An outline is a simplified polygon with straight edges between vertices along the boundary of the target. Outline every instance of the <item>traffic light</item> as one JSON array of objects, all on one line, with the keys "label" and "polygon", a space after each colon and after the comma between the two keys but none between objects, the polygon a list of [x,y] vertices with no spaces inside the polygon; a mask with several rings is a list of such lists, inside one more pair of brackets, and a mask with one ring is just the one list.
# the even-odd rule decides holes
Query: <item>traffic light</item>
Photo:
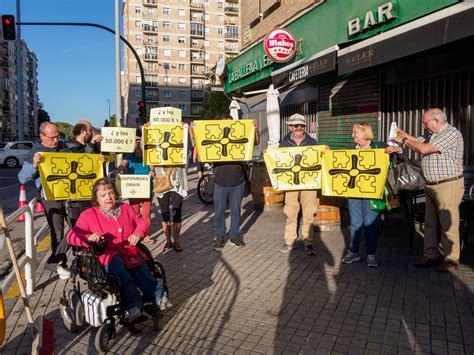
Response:
[{"label": "traffic light", "polygon": [[11,41],[16,39],[16,36],[15,19],[13,15],[2,15],[2,23],[3,39],[6,40],[11,40]]},{"label": "traffic light", "polygon": [[145,102],[143,101],[139,101],[138,104],[138,109],[140,122],[145,122],[146,120],[146,109]]}]

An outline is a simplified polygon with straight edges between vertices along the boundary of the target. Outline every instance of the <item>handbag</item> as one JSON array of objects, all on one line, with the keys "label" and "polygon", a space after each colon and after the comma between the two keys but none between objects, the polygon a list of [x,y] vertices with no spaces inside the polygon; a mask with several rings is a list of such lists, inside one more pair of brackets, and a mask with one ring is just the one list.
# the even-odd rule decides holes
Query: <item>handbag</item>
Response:
[{"label": "handbag", "polygon": [[425,180],[422,171],[420,162],[415,160],[411,160],[405,155],[405,160],[397,164],[394,164],[393,168],[389,169],[387,177],[387,183],[393,195],[398,195],[402,191],[414,191],[424,189],[425,184]]},{"label": "handbag", "polygon": [[153,184],[153,192],[158,193],[160,193],[168,191],[172,189],[173,187],[170,177],[173,175],[176,169],[174,168],[165,168],[165,174],[158,175],[154,177]]},{"label": "handbag", "polygon": [[385,185],[383,194],[382,199],[371,199],[370,202],[369,207],[371,211],[374,211],[380,213],[388,212],[392,209],[398,207],[399,207],[399,202],[398,198],[394,197],[387,187]]}]

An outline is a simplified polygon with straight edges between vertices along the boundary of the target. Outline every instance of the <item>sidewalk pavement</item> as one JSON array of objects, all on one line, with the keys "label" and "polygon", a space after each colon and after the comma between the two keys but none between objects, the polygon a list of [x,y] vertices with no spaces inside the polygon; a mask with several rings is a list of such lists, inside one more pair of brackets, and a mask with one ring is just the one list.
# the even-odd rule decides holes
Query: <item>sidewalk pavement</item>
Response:
[{"label": "sidewalk pavement", "polygon": [[[417,236],[413,250],[409,244],[409,231],[406,221],[397,214],[390,215],[379,241],[377,269],[368,269],[364,259],[350,265],[341,264],[347,238],[347,228],[343,228],[344,233],[335,232],[318,234],[315,238],[316,256],[306,256],[301,240],[288,255],[277,252],[283,243],[284,215],[282,211],[255,212],[250,196],[243,201],[242,226],[247,247],[239,248],[227,244],[221,252],[212,250],[213,239],[212,206],[201,205],[193,189],[184,204],[182,244],[184,251],[180,253],[173,251],[163,254],[164,237],[160,230],[160,218],[155,216],[153,225],[156,242],[151,249],[166,268],[171,300],[175,307],[165,312],[159,334],[154,332],[151,321],[143,323],[139,334],[131,335],[121,327],[117,331],[117,343],[110,352],[119,354],[204,353],[242,354],[267,353],[311,354],[318,353],[421,353],[458,354],[474,352],[474,279],[472,257],[467,257],[460,269],[452,274],[440,274],[432,269],[416,269],[413,265],[421,250],[422,238]],[[60,280],[41,266],[37,269],[38,287],[30,302],[36,316],[41,315],[54,322],[55,354],[95,353],[94,330],[89,328],[79,334],[69,333],[64,327],[58,310],[59,300],[63,290],[71,287],[70,283]],[[27,354],[32,339],[25,330],[27,322],[21,302],[17,302],[8,317],[6,343],[1,350],[2,354]],[[195,173],[190,183],[193,188],[196,184]]]}]

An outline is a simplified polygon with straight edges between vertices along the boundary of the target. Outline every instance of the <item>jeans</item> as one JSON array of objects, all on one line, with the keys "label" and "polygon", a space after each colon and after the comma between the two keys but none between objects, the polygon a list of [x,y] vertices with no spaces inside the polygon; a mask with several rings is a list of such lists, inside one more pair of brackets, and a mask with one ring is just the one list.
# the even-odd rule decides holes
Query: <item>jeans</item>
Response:
[{"label": "jeans", "polygon": [[227,201],[229,204],[231,221],[229,234],[232,239],[237,238],[239,234],[240,224],[241,201],[244,190],[244,183],[236,186],[228,187],[221,186],[214,182],[214,193],[213,197],[214,201],[214,214],[215,212],[214,221],[215,235],[218,237],[223,237],[226,231],[225,222],[225,212],[227,205]]},{"label": "jeans", "polygon": [[350,252],[355,253],[359,253],[359,248],[362,230],[364,227],[365,231],[365,243],[366,255],[375,255],[377,246],[377,221],[378,213],[370,210],[370,199],[360,199],[348,198],[348,207],[350,215],[350,234],[351,238],[350,243]]},{"label": "jeans", "polygon": [[154,300],[158,306],[164,293],[164,289],[160,281],[154,278],[146,262],[140,258],[142,264],[140,267],[129,270],[126,269],[123,259],[120,255],[115,255],[109,264],[105,265],[106,272],[117,277],[120,281],[120,291],[122,299],[122,306],[127,310],[138,307],[142,310],[143,302],[139,290],[141,291],[145,299]]},{"label": "jeans", "polygon": [[55,271],[57,264],[65,265],[67,262],[67,255],[68,247],[65,235],[64,234],[64,222],[66,219],[66,212],[64,202],[52,200],[48,201],[41,198],[40,203],[44,206],[46,218],[51,232],[51,255],[48,259],[45,266],[48,270]]}]

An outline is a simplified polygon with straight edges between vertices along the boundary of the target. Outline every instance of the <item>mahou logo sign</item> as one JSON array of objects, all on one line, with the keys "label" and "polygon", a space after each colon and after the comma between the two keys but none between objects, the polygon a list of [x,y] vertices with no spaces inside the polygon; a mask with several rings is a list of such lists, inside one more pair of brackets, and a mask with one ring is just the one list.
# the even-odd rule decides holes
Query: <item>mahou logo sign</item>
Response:
[{"label": "mahou logo sign", "polygon": [[267,34],[264,40],[264,47],[265,51],[272,61],[279,63],[283,63],[289,61],[294,55],[296,51],[296,43],[292,33],[287,30],[283,28],[275,28]]}]

